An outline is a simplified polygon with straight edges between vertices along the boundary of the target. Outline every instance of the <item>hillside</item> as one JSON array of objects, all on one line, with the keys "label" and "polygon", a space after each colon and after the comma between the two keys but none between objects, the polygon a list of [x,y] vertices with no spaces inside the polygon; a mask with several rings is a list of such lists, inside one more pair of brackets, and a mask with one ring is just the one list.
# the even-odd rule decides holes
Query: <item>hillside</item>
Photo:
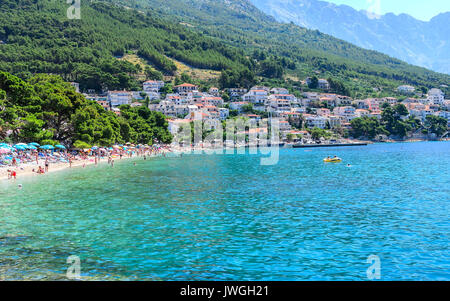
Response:
[{"label": "hillside", "polygon": [[[58,74],[68,81],[78,81],[82,89],[99,89],[106,87],[110,89],[136,89],[140,86],[138,79],[142,79],[142,63],[133,64],[128,60],[120,58],[129,53],[136,54],[151,67],[151,76],[172,75],[176,74],[176,66],[172,58],[196,68],[220,71],[228,69],[238,70],[247,69],[251,64],[241,51],[193,32],[182,26],[130,10],[103,3],[89,3],[83,0],[81,20],[70,20],[65,16],[68,5],[54,1],[21,0],[17,1],[0,1],[0,69],[28,79],[33,73],[47,73]],[[154,69],[163,73],[158,75]]]},{"label": "hillside", "polygon": [[322,33],[316,30],[308,30],[293,24],[279,23],[259,10],[247,0],[174,0],[170,1],[156,0],[109,0],[112,2],[137,8],[155,15],[183,24],[187,27],[241,49],[254,58],[259,58],[253,55],[255,50],[262,51],[269,55],[274,55],[291,60],[295,65],[294,70],[285,69],[289,76],[301,79],[316,72],[322,77],[332,77],[346,83],[356,96],[372,94],[374,88],[380,88],[391,93],[395,87],[401,84],[410,84],[418,87],[423,86],[430,88],[450,83],[450,76],[430,71],[424,68],[413,66],[378,52],[364,49]]},{"label": "hillside", "polygon": [[379,51],[408,62],[412,64],[422,66],[437,71],[450,74],[450,43],[449,39],[450,13],[441,14],[426,22],[418,20],[406,14],[396,15],[391,13],[375,18],[371,16],[365,11],[358,11],[349,6],[343,5],[336,5],[325,1],[311,0],[250,0],[254,5],[277,20],[286,23],[293,22],[298,25],[312,29],[317,29],[323,32],[365,48]]},{"label": "hillside", "polygon": [[[450,83],[450,76],[415,67],[377,52],[366,50],[324,34],[294,25],[279,23],[259,10],[247,0],[119,0],[82,2],[82,20],[69,20],[66,16],[67,4],[49,0],[0,1],[0,41],[0,69],[27,79],[35,73],[49,73],[61,75],[66,81],[79,81],[81,89],[138,89],[143,78],[160,78],[164,75],[180,75],[177,65],[194,77],[215,81],[222,87],[242,86],[248,87],[258,82],[273,85],[298,85],[296,81],[312,75],[335,80],[344,84],[354,97],[373,95],[376,87],[386,95],[391,94],[398,85],[405,84],[429,88]],[[223,73],[218,80],[218,72]]]}]

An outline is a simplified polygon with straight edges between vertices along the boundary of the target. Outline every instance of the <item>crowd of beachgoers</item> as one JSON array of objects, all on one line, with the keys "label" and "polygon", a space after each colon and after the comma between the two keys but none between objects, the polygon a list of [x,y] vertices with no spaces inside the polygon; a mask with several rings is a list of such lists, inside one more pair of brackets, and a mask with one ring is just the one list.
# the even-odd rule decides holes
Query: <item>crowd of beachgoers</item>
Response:
[{"label": "crowd of beachgoers", "polygon": [[96,165],[101,162],[107,162],[113,167],[116,160],[120,160],[126,158],[141,157],[145,160],[149,157],[160,155],[164,156],[168,153],[174,152],[170,146],[162,145],[134,145],[130,143],[123,145],[116,145],[109,147],[99,147],[95,146],[89,149],[69,150],[62,145],[46,145],[42,146],[37,143],[21,143],[12,145],[4,143],[0,143],[0,180],[8,179],[13,180],[21,176],[34,174],[38,175],[42,175],[52,171],[75,167],[84,167],[92,164]]}]

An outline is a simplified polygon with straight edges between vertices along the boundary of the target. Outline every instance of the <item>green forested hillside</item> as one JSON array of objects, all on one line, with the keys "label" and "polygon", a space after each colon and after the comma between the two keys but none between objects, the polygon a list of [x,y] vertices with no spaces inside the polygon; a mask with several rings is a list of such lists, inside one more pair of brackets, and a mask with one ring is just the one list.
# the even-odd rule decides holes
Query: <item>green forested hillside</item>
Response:
[{"label": "green forested hillside", "polygon": [[235,69],[239,70],[251,67],[250,61],[244,57],[241,51],[193,32],[179,25],[130,10],[103,3],[90,3],[82,0],[82,18],[78,20],[69,20],[66,15],[66,11],[69,6],[62,1],[34,0],[8,0],[0,2],[0,46],[0,70],[7,71],[25,78],[35,73],[44,73],[61,74],[65,80],[79,82],[82,89],[90,88],[99,90],[104,86],[110,89],[132,89],[138,87],[134,75],[140,71],[138,66],[116,59],[128,51],[133,51],[146,60],[158,70],[167,75],[172,75],[176,68],[173,62],[168,57],[176,59],[197,68],[206,68],[216,70]]},{"label": "green forested hillside", "polygon": [[223,71],[218,83],[221,87],[242,86],[248,87],[258,80],[262,83],[283,84],[289,79],[288,85],[296,85],[298,80],[314,75],[332,80],[356,97],[376,94],[373,88],[377,88],[385,94],[391,94],[398,85],[405,84],[429,88],[450,83],[450,76],[412,66],[377,52],[365,50],[317,31],[312,31],[290,24],[280,24],[258,10],[246,0],[130,0],[82,1],[81,20],[69,20],[66,15],[67,5],[64,1],[42,0],[5,0],[0,3],[0,69],[25,78],[37,73],[60,74],[66,81],[78,81],[82,89],[138,89],[140,85],[137,79],[142,67],[118,58],[127,53],[131,52],[148,61],[158,72],[148,72],[151,76],[160,77],[162,73],[168,75],[174,74],[176,67],[171,59],[175,59],[193,67]]},{"label": "green forested hillside", "polygon": [[0,71],[0,141],[17,142],[38,142],[42,144],[54,144],[62,143],[68,146],[74,145],[81,148],[85,148],[95,145],[107,146],[116,143],[130,142],[135,143],[150,144],[157,140],[167,143],[171,141],[172,137],[168,130],[168,124],[163,114],[151,111],[144,107],[132,108],[128,106],[123,108],[123,116],[119,117],[111,111],[106,111],[96,102],[87,100],[72,87],[58,76],[41,74],[31,77],[27,82],[8,73]]},{"label": "green forested hillside", "polygon": [[309,75],[313,72],[319,72],[322,77],[327,78],[331,76],[346,83],[355,94],[371,94],[374,87],[391,91],[400,84],[410,84],[416,86],[434,87],[444,84],[449,84],[450,76],[430,71],[424,68],[413,66],[378,52],[366,50],[314,30],[308,30],[292,24],[282,24],[277,22],[257,9],[248,0],[108,0],[111,2],[118,3],[150,12],[152,16],[161,16],[179,23],[183,24],[192,29],[244,50],[249,55],[253,56],[254,50],[263,51],[267,56],[275,55],[291,61],[296,64],[294,72],[286,68],[286,72],[297,76],[301,78]]}]

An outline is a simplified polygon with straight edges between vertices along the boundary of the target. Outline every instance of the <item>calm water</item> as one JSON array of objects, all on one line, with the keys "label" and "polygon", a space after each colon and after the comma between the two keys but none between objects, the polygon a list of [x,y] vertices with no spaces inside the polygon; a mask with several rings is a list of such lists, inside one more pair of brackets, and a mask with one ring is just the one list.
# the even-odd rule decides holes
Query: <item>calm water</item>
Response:
[{"label": "calm water", "polygon": [[[367,280],[366,271],[370,265],[366,261],[371,254],[381,257],[381,280],[450,280],[450,143],[446,142],[426,143],[381,144],[365,147],[305,150],[281,149],[279,165],[260,166],[260,155],[188,155],[178,158],[142,160],[117,162],[114,170],[105,165],[55,173],[43,178],[18,179],[15,185],[0,182],[0,279],[63,279],[68,266],[65,259],[72,254],[81,257],[81,274],[88,279],[193,280]],[[323,164],[322,159],[328,155],[337,155],[345,159],[343,164]],[[23,183],[23,189],[18,190],[17,183]]]}]

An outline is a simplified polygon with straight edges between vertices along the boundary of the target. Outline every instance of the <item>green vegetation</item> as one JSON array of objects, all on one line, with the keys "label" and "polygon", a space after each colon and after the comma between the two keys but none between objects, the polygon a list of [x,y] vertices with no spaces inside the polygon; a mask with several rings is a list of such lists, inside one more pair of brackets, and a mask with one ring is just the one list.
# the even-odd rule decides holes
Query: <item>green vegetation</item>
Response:
[{"label": "green vegetation", "polygon": [[311,129],[308,129],[308,131],[311,135],[311,138],[316,141],[320,140],[322,138],[329,139],[332,137],[332,133],[331,132],[327,130],[315,127]]},{"label": "green vegetation", "polygon": [[[65,81],[77,81],[82,89],[108,90],[123,89],[136,90],[140,88],[141,75],[154,79],[175,75],[177,68],[176,60],[193,68],[201,68],[223,73],[219,78],[207,83],[222,87],[249,87],[255,84],[266,84],[270,86],[284,86],[295,92],[301,85],[299,80],[313,75],[330,80],[331,91],[355,97],[374,96],[389,96],[399,84],[411,84],[423,90],[449,83],[450,77],[407,64],[377,52],[365,50],[327,35],[290,24],[279,24],[244,0],[215,1],[209,0],[138,0],[82,1],[82,19],[70,20],[66,18],[67,3],[49,0],[6,0],[0,2],[0,41],[0,69],[27,79],[38,73],[59,74]],[[131,54],[145,60],[146,67],[119,58]],[[118,4],[139,9],[139,11],[123,7]]]},{"label": "green vegetation", "polygon": [[447,120],[444,118],[438,116],[430,115],[426,117],[425,126],[428,128],[424,130],[426,134],[431,133],[435,134],[439,137],[440,137],[445,133],[447,132]]},{"label": "green vegetation", "polygon": [[183,26],[130,10],[103,3],[82,1],[82,18],[78,20],[68,20],[66,14],[68,6],[64,1],[38,0],[8,0],[0,2],[0,40],[5,43],[0,45],[0,70],[9,72],[25,79],[37,73],[48,73],[61,75],[66,81],[77,81],[82,89],[95,89],[100,92],[101,88],[138,90],[141,84],[137,81],[137,75],[142,71],[140,66],[118,58],[129,52],[136,53],[157,70],[148,69],[144,71],[149,78],[161,79],[161,73],[172,76],[177,69],[171,58],[176,59],[197,68],[206,68],[214,70],[247,70],[251,65],[251,61],[244,56],[242,51],[187,29]]},{"label": "green vegetation", "polygon": [[75,92],[74,88],[55,75],[37,75],[32,77],[26,82],[6,72],[0,72],[0,140],[4,140],[8,137],[11,142],[35,142],[54,145],[60,143],[69,146],[84,148],[94,145],[107,146],[112,144],[129,142],[136,143],[151,144],[157,140],[166,143],[171,141],[171,136],[167,128],[167,122],[162,114],[150,111],[145,107],[132,108],[124,108],[123,118],[111,112],[106,111],[95,102],[86,100],[82,95]]},{"label": "green vegetation", "polygon": [[383,135],[397,137],[402,139],[410,133],[418,130],[422,128],[422,133],[427,134],[435,134],[439,137],[443,135],[447,130],[447,120],[444,118],[432,115],[426,116],[426,121],[424,125],[417,119],[411,116],[407,119],[405,117],[409,115],[406,107],[402,104],[398,104],[392,107],[386,103],[381,107],[383,108],[381,121],[374,117],[364,117],[353,119],[351,122],[352,129],[350,134],[356,138],[365,137],[363,138],[373,139],[379,135]]},{"label": "green vegetation", "polygon": [[384,129],[382,128],[379,120],[375,117],[369,117],[365,116],[360,118],[356,118],[351,121],[352,130],[351,131],[351,135],[356,138],[365,137],[369,139],[373,139],[381,133],[385,133]]},{"label": "green vegetation", "polygon": [[121,115],[125,121],[121,127],[121,133],[123,138],[127,141],[135,141],[136,143],[147,144],[150,142],[172,143],[172,137],[168,130],[168,123],[164,115],[157,112],[151,111],[146,107],[142,106],[140,107],[132,108],[128,105],[124,105],[120,107]]},{"label": "green vegetation", "polygon": [[[297,82],[291,83],[286,78],[302,79],[315,74],[321,78],[330,78],[341,83],[345,83],[345,87],[338,87],[333,90],[356,97],[370,96],[375,97],[391,96],[399,84],[410,84],[418,87],[431,88],[450,82],[450,76],[430,71],[424,68],[413,66],[378,52],[363,49],[315,30],[310,30],[291,24],[282,24],[258,10],[246,0],[131,0],[108,0],[111,2],[133,7],[146,12],[153,16],[158,16],[186,26],[188,28],[243,50],[247,56],[252,58],[252,65],[250,71],[257,75],[266,77],[260,80],[267,83],[267,77],[276,81],[271,81],[274,85],[285,84],[289,87],[300,84]],[[283,69],[284,78],[279,78],[281,72],[272,68],[273,64],[266,64],[267,60],[277,62]],[[375,92],[374,88],[380,91]]]}]

